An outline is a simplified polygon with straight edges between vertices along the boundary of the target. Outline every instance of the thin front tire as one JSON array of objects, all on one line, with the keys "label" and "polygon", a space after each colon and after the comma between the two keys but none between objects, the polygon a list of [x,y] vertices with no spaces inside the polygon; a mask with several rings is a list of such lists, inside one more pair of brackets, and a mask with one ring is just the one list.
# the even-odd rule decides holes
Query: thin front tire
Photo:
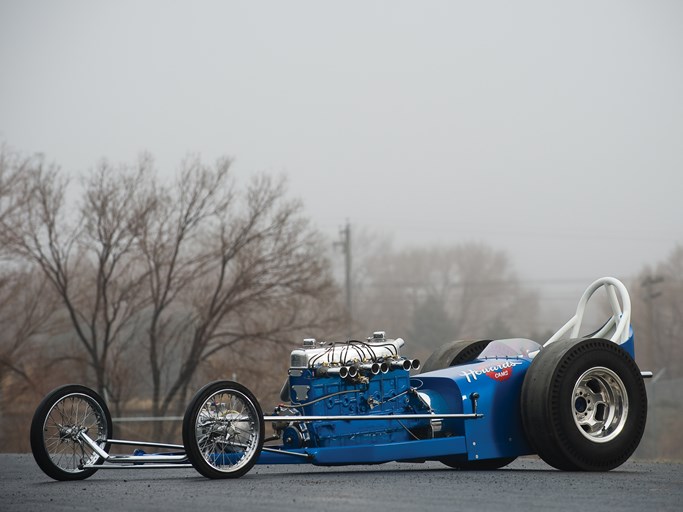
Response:
[{"label": "thin front tire", "polygon": [[232,381],[217,381],[204,386],[192,399],[186,411],[183,422],[183,440],[187,455],[194,468],[205,477],[214,479],[235,478],[241,477],[251,469],[258,459],[264,442],[264,424],[262,411],[255,397],[246,387]]},{"label": "thin front tire", "polygon": [[104,401],[95,391],[80,385],[66,385],[53,390],[41,401],[33,417],[30,433],[30,442],[33,455],[37,463],[44,473],[56,480],[80,480],[90,477],[98,469],[83,467],[101,464],[104,460],[80,439],[80,433],[85,433],[95,441],[105,451],[109,451],[109,444],[105,441],[112,437],[112,422],[110,413]]}]

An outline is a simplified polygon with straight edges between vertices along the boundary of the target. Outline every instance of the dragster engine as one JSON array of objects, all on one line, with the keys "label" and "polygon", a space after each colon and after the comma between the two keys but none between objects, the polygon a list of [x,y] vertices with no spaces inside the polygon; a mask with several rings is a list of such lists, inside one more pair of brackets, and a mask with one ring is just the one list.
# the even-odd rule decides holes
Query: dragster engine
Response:
[{"label": "dragster engine", "polygon": [[[276,414],[310,416],[379,415],[430,413],[428,402],[411,384],[410,370],[419,368],[420,362],[415,359],[411,360],[399,355],[404,339],[387,339],[384,332],[379,331],[366,341],[328,342],[305,339],[303,347],[292,351],[288,380],[283,388],[281,397],[290,402],[276,407]],[[285,448],[325,447],[399,442],[433,437],[434,426],[438,423],[423,419],[407,421],[368,420],[360,422],[319,420],[303,422],[274,422],[273,427],[282,438]]]}]

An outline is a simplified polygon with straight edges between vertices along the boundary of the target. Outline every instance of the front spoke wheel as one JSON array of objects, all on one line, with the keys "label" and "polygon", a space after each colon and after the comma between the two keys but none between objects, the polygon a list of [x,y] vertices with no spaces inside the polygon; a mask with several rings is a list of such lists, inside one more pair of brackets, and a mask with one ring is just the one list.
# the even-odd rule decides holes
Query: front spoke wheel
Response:
[{"label": "front spoke wheel", "polygon": [[47,475],[58,480],[78,480],[91,476],[96,470],[93,466],[103,462],[98,454],[89,446],[82,441],[81,434],[86,434],[94,439],[96,443],[106,451],[109,449],[107,439],[112,437],[112,425],[110,413],[102,398],[92,390],[86,387],[77,385],[68,385],[56,389],[46,396],[36,410],[31,424],[31,447],[36,462]]},{"label": "front spoke wheel", "polygon": [[210,478],[233,478],[241,476],[251,469],[260,454],[264,438],[264,428],[263,415],[256,399],[247,388],[236,383],[228,381],[220,381],[209,384],[200,390],[188,406],[183,423],[183,439],[188,457],[195,468],[202,474]]}]

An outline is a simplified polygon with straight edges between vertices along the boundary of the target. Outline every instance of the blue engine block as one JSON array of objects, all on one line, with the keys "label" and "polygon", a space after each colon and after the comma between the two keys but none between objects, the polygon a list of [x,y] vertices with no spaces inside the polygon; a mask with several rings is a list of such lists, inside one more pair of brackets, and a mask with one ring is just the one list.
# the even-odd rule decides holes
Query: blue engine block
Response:
[{"label": "blue engine block", "polygon": [[[344,379],[338,376],[315,376],[314,371],[310,369],[291,371],[289,381],[292,404],[304,406],[296,408],[308,416],[353,415],[381,415],[420,413],[428,413],[429,409],[411,386],[409,371],[397,368],[386,373],[369,376],[361,380]],[[283,432],[283,443],[288,448],[315,447],[331,447],[411,441],[415,439],[431,437],[431,428],[428,420],[377,421],[366,420],[362,421],[321,421],[293,424]]]}]

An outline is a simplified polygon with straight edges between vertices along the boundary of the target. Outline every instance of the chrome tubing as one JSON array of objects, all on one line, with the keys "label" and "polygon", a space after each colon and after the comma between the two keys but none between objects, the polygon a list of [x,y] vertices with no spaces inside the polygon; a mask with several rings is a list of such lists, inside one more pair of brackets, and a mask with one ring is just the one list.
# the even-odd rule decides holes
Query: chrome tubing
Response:
[{"label": "chrome tubing", "polygon": [[397,368],[405,370],[410,370],[412,367],[411,361],[410,361],[406,359],[401,359],[403,360],[393,361],[391,363],[391,368]]},{"label": "chrome tubing", "polygon": [[374,415],[370,414],[364,415],[341,415],[319,416],[264,416],[264,421],[290,421],[294,422],[311,421],[333,421],[372,420],[399,420],[422,419],[479,419],[485,416],[480,413],[468,413],[462,414],[451,413],[447,414],[406,414],[384,415]]},{"label": "chrome tubing", "polygon": [[[192,464],[188,463],[154,463],[146,464],[136,461],[136,462],[124,464],[99,464],[101,465],[89,464],[83,465],[83,469],[93,468],[98,470],[105,469],[159,469],[170,469],[193,468]],[[141,461],[145,463],[150,461]]]},{"label": "chrome tubing", "polygon": [[157,448],[169,449],[184,450],[184,445],[161,443],[140,441],[136,441],[113,439],[107,439],[106,442],[111,444],[118,445],[141,446],[145,446]]},{"label": "chrome tubing", "polygon": [[111,455],[104,450],[92,439],[85,433],[85,432],[81,432],[77,435],[84,442],[100,457],[106,462],[122,464],[139,463],[162,463],[185,462],[188,460],[186,454],[178,455],[133,455],[129,456],[121,455]]},{"label": "chrome tubing", "polygon": [[[323,366],[319,366],[315,372],[317,377],[321,377],[331,375],[337,375],[342,378],[350,377],[350,367],[345,366],[333,367]],[[357,375],[357,370],[353,369],[356,373]]]},{"label": "chrome tubing", "polygon": [[359,366],[362,371],[366,371],[373,375],[376,375],[380,373],[381,369],[381,368],[380,364],[375,362],[376,363],[364,363]]}]

